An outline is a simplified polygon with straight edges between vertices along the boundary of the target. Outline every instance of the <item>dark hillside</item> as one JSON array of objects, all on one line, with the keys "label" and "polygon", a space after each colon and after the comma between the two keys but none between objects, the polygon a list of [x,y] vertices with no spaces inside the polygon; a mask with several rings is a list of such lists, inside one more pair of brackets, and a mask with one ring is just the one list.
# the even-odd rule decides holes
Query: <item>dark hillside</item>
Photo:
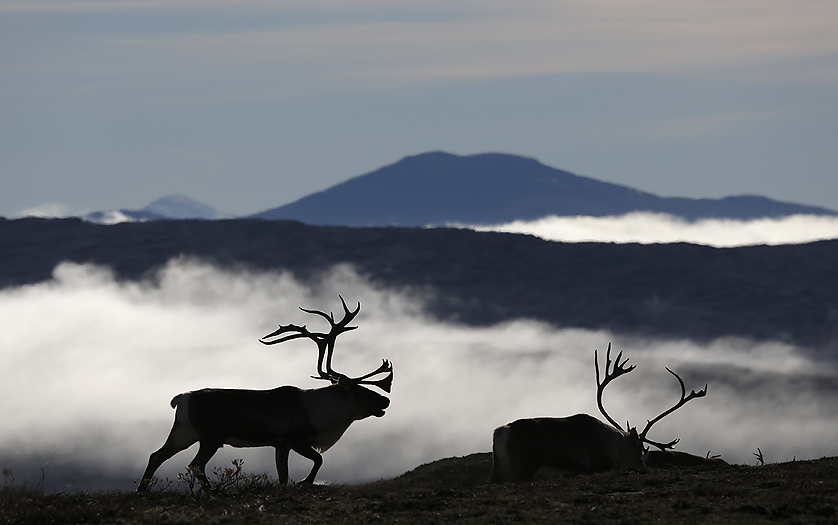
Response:
[{"label": "dark hillside", "polygon": [[130,524],[181,523],[269,524],[301,523],[478,523],[577,523],[622,524],[721,523],[739,524],[770,523],[835,524],[838,504],[838,463],[835,458],[753,466],[639,468],[625,471],[567,477],[546,481],[493,484],[486,482],[491,468],[491,455],[483,453],[459,458],[447,458],[425,465],[394,479],[356,486],[292,486],[229,493],[221,496],[191,495],[186,492],[163,492],[145,495],[118,493],[80,494],[36,494],[0,488],[0,522],[9,524],[120,523]]},{"label": "dark hillside", "polygon": [[547,242],[530,236],[447,229],[317,227],[293,222],[253,220],[201,221],[162,221],[102,226],[75,220],[0,220],[0,288],[48,280],[56,264],[66,261],[107,265],[122,279],[140,279],[176,256],[193,256],[228,268],[245,267],[261,270],[286,269],[305,279],[339,263],[350,263],[372,280],[386,285],[419,287],[438,292],[431,306],[437,316],[474,324],[487,324],[522,317],[540,319],[564,327],[607,328],[623,332],[703,339],[727,335],[786,340],[819,349],[835,349],[838,331],[838,240],[787,246],[762,246],[722,249],[686,244],[651,245]]}]

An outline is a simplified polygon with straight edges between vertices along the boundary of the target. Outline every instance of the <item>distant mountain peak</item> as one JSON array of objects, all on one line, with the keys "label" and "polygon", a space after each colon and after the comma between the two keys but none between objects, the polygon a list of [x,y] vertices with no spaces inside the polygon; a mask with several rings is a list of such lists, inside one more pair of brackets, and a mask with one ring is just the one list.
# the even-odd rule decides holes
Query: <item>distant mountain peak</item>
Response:
[{"label": "distant mountain peak", "polygon": [[142,209],[143,211],[167,218],[176,219],[215,219],[222,218],[225,216],[215,209],[203,203],[180,194],[173,194],[157,199]]},{"label": "distant mountain peak", "polygon": [[178,219],[199,219],[208,220],[225,218],[230,217],[209,206],[194,199],[178,194],[174,194],[159,198],[140,210],[109,210],[89,213],[82,218],[87,221],[102,224],[115,224],[123,222],[141,222],[153,220]]},{"label": "distant mountain peak", "polygon": [[836,215],[832,210],[776,201],[760,196],[727,197],[722,199],[665,198],[635,189],[580,176],[544,165],[536,159],[501,153],[486,153],[464,156],[438,151],[433,151],[403,158],[396,162],[280,207],[257,213],[254,217],[266,219],[289,219],[317,225],[380,226],[410,226],[483,225],[507,223],[516,220],[533,220],[551,216],[612,216],[641,211],[664,213],[690,220],[706,218],[750,219],[798,214]]}]

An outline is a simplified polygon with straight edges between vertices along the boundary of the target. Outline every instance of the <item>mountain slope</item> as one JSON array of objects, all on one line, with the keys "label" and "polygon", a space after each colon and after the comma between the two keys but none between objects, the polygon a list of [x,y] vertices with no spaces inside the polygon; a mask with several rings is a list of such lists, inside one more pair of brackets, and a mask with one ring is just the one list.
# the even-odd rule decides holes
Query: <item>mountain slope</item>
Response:
[{"label": "mountain slope", "polygon": [[598,216],[619,215],[635,211],[646,211],[666,213],[692,220],[711,217],[745,219],[803,214],[837,214],[832,210],[780,202],[757,196],[746,196],[711,199],[664,198],[630,188],[583,177],[544,165],[534,159],[496,153],[462,156],[439,152],[432,152],[410,157],[283,206],[255,214],[255,218],[296,220],[310,224],[364,226],[420,226],[454,224],[492,224],[521,220],[529,220],[551,215],[567,216],[578,215]]}]

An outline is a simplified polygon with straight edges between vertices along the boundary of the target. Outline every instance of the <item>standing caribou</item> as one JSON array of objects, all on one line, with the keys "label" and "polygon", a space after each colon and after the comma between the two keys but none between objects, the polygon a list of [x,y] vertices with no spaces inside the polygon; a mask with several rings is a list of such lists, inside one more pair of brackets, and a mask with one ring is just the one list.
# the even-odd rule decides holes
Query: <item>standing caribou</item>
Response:
[{"label": "standing caribou", "polygon": [[597,401],[599,409],[612,426],[606,424],[588,414],[579,414],[563,418],[543,418],[521,419],[495,429],[493,437],[493,468],[491,481],[529,481],[542,469],[567,473],[589,473],[619,470],[644,465],[647,456],[644,443],[656,446],[662,451],[673,448],[679,439],[666,443],[658,443],[647,438],[647,434],[653,425],[691,400],[706,395],[708,386],[698,392],[694,390],[687,396],[683,380],[675,372],[666,368],[679,382],[681,389],[681,398],[674,406],[648,421],[643,431],[638,434],[637,429],[632,427],[625,430],[606,412],[602,403],[602,395],[605,388],[614,379],[633,370],[635,365],[627,367],[628,357],[621,364],[622,351],[618,354],[612,370],[610,356],[611,344],[609,343],[606,356],[605,374],[601,382],[597,354],[595,350],[595,364],[597,387]]},{"label": "standing caribou", "polygon": [[[200,443],[198,452],[190,464],[203,487],[210,488],[205,472],[206,465],[219,448],[226,444],[236,447],[274,447],[279,482],[288,483],[288,458],[291,450],[313,461],[312,469],[302,483],[312,483],[322,463],[321,453],[333,446],[353,422],[372,416],[381,417],[390,403],[389,399],[360,385],[370,384],[390,393],[393,377],[393,366],[387,359],[374,371],[357,378],[350,378],[332,369],[331,362],[337,335],[358,328],[348,325],[360,311],[360,304],[351,312],[341,296],[344,315],[340,321],[335,321],[334,316],[317,310],[300,309],[324,318],[331,324],[329,333],[311,332],[303,325],[280,325],[278,329],[260,339],[263,344],[270,345],[301,338],[312,339],[318,346],[318,375],[312,377],[329,381],[332,385],[315,389],[301,389],[290,385],[268,390],[206,389],[179,394],[171,402],[172,408],[177,408],[173,426],[164,445],[152,454],[138,487],[138,492],[147,491],[151,478],[162,463],[196,442]],[[374,382],[368,378],[384,373],[388,375]]]}]

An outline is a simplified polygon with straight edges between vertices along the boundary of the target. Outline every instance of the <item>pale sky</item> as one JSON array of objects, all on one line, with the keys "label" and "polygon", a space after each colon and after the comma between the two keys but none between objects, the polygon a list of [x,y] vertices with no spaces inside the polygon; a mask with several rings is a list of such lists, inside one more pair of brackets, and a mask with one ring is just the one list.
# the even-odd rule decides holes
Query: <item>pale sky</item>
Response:
[{"label": "pale sky", "polygon": [[713,197],[750,193],[838,210],[838,3],[833,0],[523,0],[515,2],[492,0],[314,0],[296,1],[128,0],[0,1],[0,216],[14,217],[30,213],[78,214],[112,208],[139,209],[163,195],[182,193],[230,214],[254,213],[275,207],[415,154],[437,149],[457,154],[500,152],[533,157],[550,166],[666,196]]}]

